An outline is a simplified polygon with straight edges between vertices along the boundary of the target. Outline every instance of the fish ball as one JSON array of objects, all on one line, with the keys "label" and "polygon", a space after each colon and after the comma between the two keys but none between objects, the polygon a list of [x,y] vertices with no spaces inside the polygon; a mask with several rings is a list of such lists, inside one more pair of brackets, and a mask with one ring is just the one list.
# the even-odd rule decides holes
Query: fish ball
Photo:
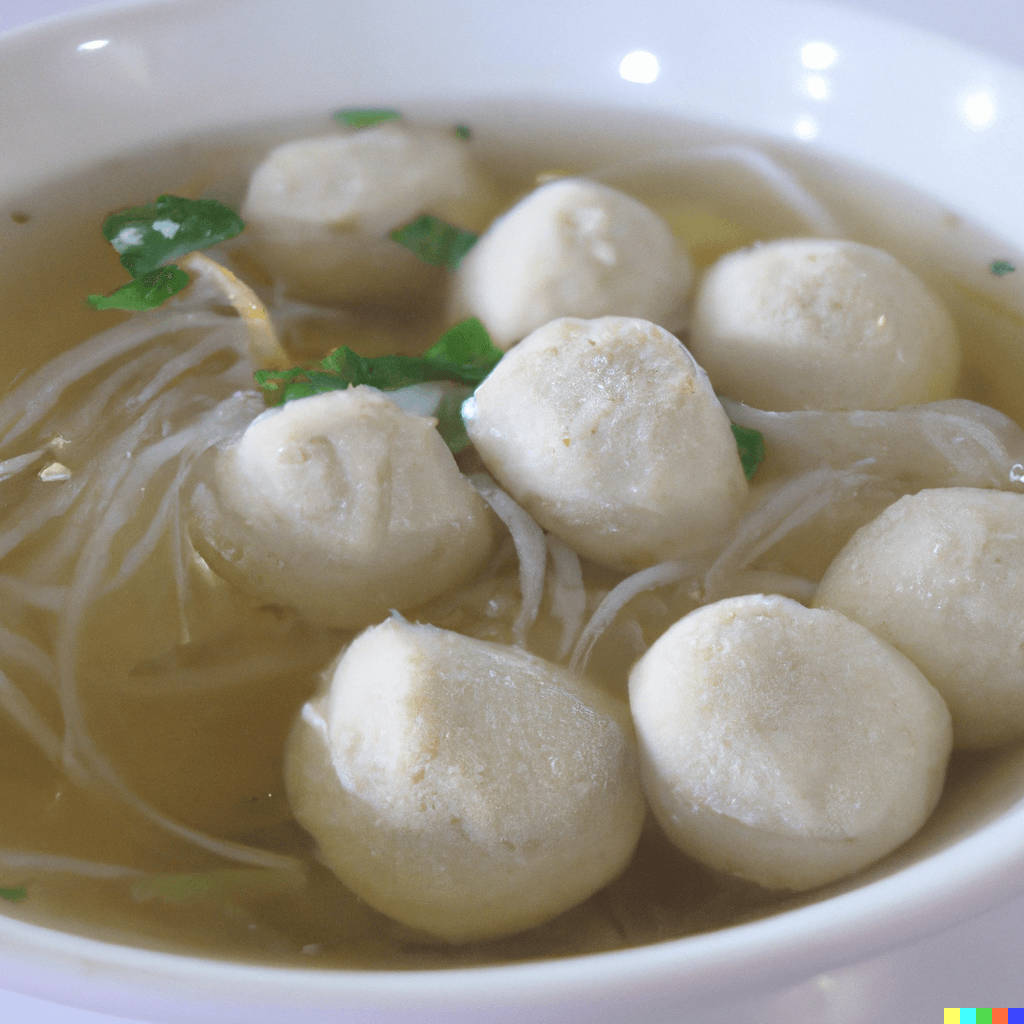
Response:
[{"label": "fish ball", "polygon": [[293,607],[311,621],[328,626],[357,627],[378,621],[392,609],[412,608],[472,577],[488,557],[492,543],[491,516],[482,499],[462,475],[430,418],[410,415],[375,390],[362,386],[292,401],[258,415],[235,444],[216,451],[193,495],[191,531],[196,548],[221,576],[262,600]]},{"label": "fish ball", "polygon": [[497,347],[507,349],[541,325],[560,317],[636,316],[673,326],[681,323],[692,280],[690,259],[679,246],[665,221],[642,203],[621,192],[588,180],[568,178],[550,182],[536,189],[494,223],[463,260],[454,278],[454,319],[475,315],[483,322]]},{"label": "fish ball", "polygon": [[390,232],[427,213],[468,230],[482,230],[498,210],[495,189],[473,163],[466,144],[450,133],[389,123],[349,132],[293,141],[275,148],[253,172],[242,211],[256,258],[297,295],[316,301],[377,301],[416,297],[426,286],[443,286],[444,271],[429,266],[389,237]]},{"label": "fish ball", "polygon": [[769,410],[879,410],[949,398],[953,393],[959,370],[959,345],[950,315],[919,278],[888,253],[852,241],[785,238],[723,256],[708,272],[698,287],[689,342],[696,359],[705,367],[720,394]]},{"label": "fish ball", "polygon": [[853,536],[828,568],[815,597],[816,606],[836,609],[886,639],[912,660],[944,697],[952,713],[955,743],[959,747],[989,747],[1024,737],[1024,495],[985,489],[949,488],[927,490],[901,498]]},{"label": "fish ball", "polygon": [[591,559],[625,570],[635,570],[664,560],[709,551],[732,523],[748,491],[730,423],[705,374],[676,337],[647,320],[607,316],[589,321],[567,317],[544,325],[507,353],[463,408],[467,430],[487,468],[529,513],[545,528]]},{"label": "fish ball", "polygon": [[774,888],[807,889],[853,873],[896,848],[918,830],[938,801],[951,744],[950,715],[941,697],[907,658],[862,627],[836,612],[809,609],[783,596],[746,595],[705,606],[683,618],[658,639],[633,668],[629,681],[630,702],[638,737],[643,782],[652,809],[669,838],[684,851],[711,866]]},{"label": "fish ball", "polygon": [[343,882],[375,908],[408,925],[453,942],[501,936],[532,927],[581,902],[618,875],[632,856],[646,814],[626,705],[555,666],[522,651],[394,617],[356,637],[334,669],[327,689],[307,705],[292,734],[286,754],[287,793],[297,819],[317,840],[323,859]]}]

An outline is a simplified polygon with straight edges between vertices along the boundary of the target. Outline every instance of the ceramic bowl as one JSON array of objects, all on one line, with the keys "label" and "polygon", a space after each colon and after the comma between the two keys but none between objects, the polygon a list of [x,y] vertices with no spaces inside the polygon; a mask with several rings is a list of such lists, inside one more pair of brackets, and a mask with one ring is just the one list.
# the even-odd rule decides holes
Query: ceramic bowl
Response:
[{"label": "ceramic bowl", "polygon": [[[462,0],[347,0],[156,0],[88,12],[12,33],[0,40],[0,210],[4,217],[26,191],[166,141],[230,128],[259,116],[272,123],[346,105],[481,106],[489,103],[578,104],[615,115],[708,123],[727,132],[747,133],[895,178],[1006,241],[1002,256],[1024,246],[1024,212],[1018,170],[1024,163],[1024,74],[926,34],[816,3],[646,0],[630,4],[596,0],[584,8],[567,0],[520,0],[514,5]],[[989,756],[946,800],[924,836],[856,882],[810,905],[724,930],[623,951],[506,966],[424,972],[319,971],[247,966],[109,944],[0,917],[0,987],[152,1021],[437,1023],[606,1021],[699,1019],[701,1007],[795,981],[926,934],[1011,897],[1024,887],[1024,752],[1010,747]]]}]

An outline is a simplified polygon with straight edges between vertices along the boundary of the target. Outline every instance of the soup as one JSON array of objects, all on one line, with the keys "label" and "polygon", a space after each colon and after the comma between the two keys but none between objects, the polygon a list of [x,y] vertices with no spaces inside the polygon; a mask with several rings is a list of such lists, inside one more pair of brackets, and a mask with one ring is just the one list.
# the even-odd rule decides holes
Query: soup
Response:
[{"label": "soup", "polygon": [[[586,902],[539,927],[509,938],[451,946],[390,921],[350,893],[318,859],[313,842],[291,817],[282,776],[283,751],[292,723],[353,631],[310,623],[286,608],[256,602],[216,577],[192,552],[177,495],[204,449],[239,432],[263,407],[251,390],[251,367],[237,353],[238,324],[222,311],[154,314],[151,341],[139,341],[139,326],[116,327],[93,371],[69,363],[66,404],[42,411],[22,444],[4,446],[7,500],[3,548],[5,713],[0,724],[5,799],[0,804],[6,852],[0,862],[6,914],[123,942],[280,963],[379,968],[464,965],[577,954],[665,940],[749,920],[839,892],[951,840],[978,815],[998,813],[999,799],[969,801],[985,788],[990,754],[955,754],[939,809],[921,833],[885,861],[847,881],[793,897],[706,869],[677,851],[650,822],[626,871]],[[699,273],[724,253],[763,238],[835,233],[884,248],[922,276],[942,298],[957,323],[965,360],[959,394],[1020,419],[1021,301],[1015,275],[993,273],[994,261],[1014,262],[1015,255],[926,200],[852,169],[690,125],[652,119],[619,126],[598,111],[559,112],[510,106],[458,111],[507,207],[542,175],[586,174],[634,195],[662,214],[687,245]],[[19,200],[4,216],[1,250],[17,255],[4,280],[3,302],[18,326],[4,361],[11,382],[101,329],[111,317],[83,307],[82,296],[115,288],[124,275],[97,231],[105,212],[164,192],[216,196],[239,206],[249,171],[274,142],[328,130],[327,117],[226,138],[189,140]],[[706,599],[686,579],[642,580],[597,611],[628,573],[581,561],[584,607],[571,617],[557,604],[558,571],[548,574],[534,621],[522,618],[521,551],[505,534],[479,577],[414,609],[412,618],[506,645],[525,633],[529,651],[583,667],[599,685],[621,697],[630,665],[671,623]],[[279,294],[242,234],[224,256],[265,295],[284,343],[299,362],[346,343],[365,354],[425,350],[445,327],[445,297],[437,291],[416,306],[327,308]],[[750,567],[805,599],[854,523],[826,514],[720,577],[723,594]],[[903,492],[882,487],[864,505],[881,507]],[[480,470],[472,449],[458,456],[464,472]],[[6,432],[24,409],[0,406]],[[415,113],[442,126],[452,121],[437,110]],[[760,480],[774,479],[770,450]],[[573,149],[561,142],[571,117]],[[108,502],[112,486],[124,487],[116,505]],[[130,174],[136,192],[119,191]]]}]

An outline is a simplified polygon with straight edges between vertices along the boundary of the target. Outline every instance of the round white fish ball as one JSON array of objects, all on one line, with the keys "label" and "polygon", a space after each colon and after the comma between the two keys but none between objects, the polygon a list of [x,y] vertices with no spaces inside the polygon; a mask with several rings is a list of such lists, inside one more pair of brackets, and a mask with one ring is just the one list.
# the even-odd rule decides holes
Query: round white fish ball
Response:
[{"label": "round white fish ball", "polygon": [[546,324],[508,352],[463,408],[468,432],[488,470],[538,522],[588,558],[625,570],[636,570],[664,560],[709,551],[731,525],[748,492],[730,422],[704,373],[678,339],[650,321],[621,317],[607,317],[589,321],[567,317]]},{"label": "round white fish ball", "polygon": [[288,284],[294,293],[322,301],[375,301],[415,296],[428,284],[442,285],[445,272],[428,266],[388,234],[427,213],[467,230],[481,231],[498,210],[494,188],[473,163],[466,143],[448,132],[391,122],[354,131],[288,142],[272,150],[252,174],[242,210],[252,248],[265,268]]},{"label": "round white fish ball", "polygon": [[624,193],[585,179],[565,178],[538,187],[490,226],[463,260],[454,278],[453,317],[476,316],[483,322],[496,345],[504,350],[552,319],[568,316],[591,318],[609,315],[640,317],[672,326],[681,323],[693,276],[689,257],[679,246],[666,222],[648,207]]},{"label": "round white fish ball", "polygon": [[959,747],[989,747],[1024,737],[1024,495],[972,488],[929,489],[900,499],[855,534],[828,568],[815,597],[816,606],[836,609],[886,639],[912,660],[944,697],[952,713],[955,743]]},{"label": "round white fish ball", "polygon": [[626,705],[554,665],[521,651],[393,617],[357,636],[337,665],[325,691],[307,705],[290,738],[285,765],[289,799],[297,819],[315,837],[324,860],[345,884],[375,908],[405,924],[454,942],[506,935],[540,924],[582,901],[616,877],[631,859],[646,814]]},{"label": "round white fish ball", "polygon": [[807,889],[851,874],[896,848],[920,828],[939,798],[951,744],[950,715],[941,697],[907,658],[864,628],[835,612],[810,609],[782,596],[747,595],[708,605],[686,616],[667,631],[634,666],[629,679],[630,700],[640,749],[642,779],[652,809],[669,838],[684,851],[713,867],[774,888]]},{"label": "round white fish ball", "polygon": [[888,253],[848,240],[784,239],[727,254],[708,271],[697,290],[689,343],[696,359],[705,367],[720,394],[769,410],[830,409],[892,409],[951,397],[959,373],[959,345],[950,315],[920,279]]},{"label": "round white fish ball", "polygon": [[410,609],[470,578],[488,557],[492,543],[491,516],[483,501],[461,473],[430,418],[410,415],[373,389],[362,386],[292,401],[258,415],[236,444],[215,452],[206,478],[193,494],[191,531],[196,548],[222,577],[262,600],[295,608],[310,621],[337,627],[360,627],[379,620],[392,609]]}]

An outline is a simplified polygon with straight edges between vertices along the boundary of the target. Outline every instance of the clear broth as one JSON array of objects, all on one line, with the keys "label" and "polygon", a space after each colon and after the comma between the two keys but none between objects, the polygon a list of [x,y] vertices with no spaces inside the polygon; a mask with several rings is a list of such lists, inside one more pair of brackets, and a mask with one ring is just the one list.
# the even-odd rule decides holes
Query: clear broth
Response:
[{"label": "clear broth", "polygon": [[[151,684],[162,657],[217,666],[218,634],[211,631],[204,648],[183,653],[160,635],[157,619],[124,624],[125,608],[146,608],[146,587],[162,585],[158,579],[139,579],[95,613],[95,639],[83,658],[90,726],[97,741],[140,794],[185,823],[267,849],[300,853],[310,864],[310,879],[302,889],[262,882],[211,900],[182,887],[133,888],[133,881],[0,871],[0,887],[26,885],[27,899],[0,907],[12,917],[122,943],[229,958],[315,967],[404,968],[464,966],[595,952],[698,934],[830,897],[939,849],[1008,808],[1024,789],[1024,750],[954,756],[940,808],[920,834],[881,864],[848,881],[800,896],[782,895],[707,870],[672,848],[653,825],[647,828],[633,862],[620,878],[580,906],[538,929],[507,939],[452,948],[411,932],[369,909],[314,859],[311,841],[288,816],[281,776],[281,751],[291,722],[346,636],[307,628],[277,611],[248,611],[248,630],[264,635],[268,657],[285,654],[295,662],[263,681],[212,686],[187,703]],[[6,385],[116,320],[83,305],[85,294],[112,291],[125,275],[98,228],[107,212],[166,193],[215,196],[238,206],[250,167],[278,140],[331,130],[327,113],[294,123],[181,141],[55,182],[0,209],[0,300],[8,327],[0,344],[0,380]],[[1024,277],[992,275],[991,261],[1017,257],[1008,247],[903,186],[795,147],[750,141],[792,172],[832,211],[849,237],[885,248],[922,275],[945,300],[959,326],[966,362],[961,394],[1024,420]],[[208,855],[173,841],[114,803],[87,796],[66,781],[14,726],[0,718],[0,831],[6,847],[43,851],[173,875],[215,868]],[[736,136],[663,117],[613,115],[595,109],[558,110],[519,103],[444,110],[408,107],[410,118],[473,126],[472,144],[513,200],[543,171],[588,172],[644,152],[737,141]],[[716,193],[712,183],[706,193],[681,198],[636,191],[687,235],[700,236],[692,248],[699,266],[753,239],[794,233],[792,222],[744,209],[736,194]],[[372,333],[380,346],[412,350],[436,338],[440,307],[428,305],[419,314],[360,311],[344,326],[307,330],[291,342],[305,356]],[[416,617],[501,639],[518,601],[511,552],[491,593],[505,609],[492,620],[467,610],[457,599],[441,599]],[[611,629],[593,655],[605,685],[620,692],[636,648],[627,633]],[[647,644],[678,614],[656,594],[643,596]],[[540,624],[531,636],[535,650],[550,654],[554,628]],[[587,566],[589,586],[606,589],[615,581],[603,570]],[[244,234],[234,255],[244,262]],[[1,569],[17,573],[17,558]]]}]

